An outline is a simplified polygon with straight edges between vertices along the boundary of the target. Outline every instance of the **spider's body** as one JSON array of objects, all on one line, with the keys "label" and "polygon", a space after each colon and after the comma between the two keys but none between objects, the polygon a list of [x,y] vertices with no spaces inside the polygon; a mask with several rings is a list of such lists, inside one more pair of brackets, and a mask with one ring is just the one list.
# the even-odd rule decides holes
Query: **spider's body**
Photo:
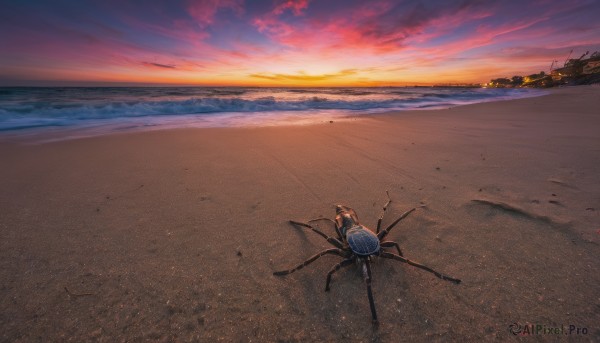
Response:
[{"label": "spider's body", "polygon": [[359,223],[358,218],[354,210],[348,207],[339,204],[336,208],[336,218],[335,222],[341,234],[342,241],[346,243],[355,255],[360,256],[368,256],[378,254],[380,250],[380,242],[377,236],[369,229]]},{"label": "spider's body", "polygon": [[[399,246],[396,242],[384,240],[389,231],[401,220],[410,214],[415,208],[406,212],[384,230],[380,230],[383,217],[388,206],[391,201],[388,193],[388,201],[383,208],[383,212],[378,221],[376,234],[365,226],[359,223],[358,216],[354,210],[346,206],[336,205],[336,216],[335,220],[320,218],[309,221],[328,220],[335,224],[337,238],[330,237],[306,223],[291,221],[289,222],[295,225],[308,228],[320,235],[336,248],[328,249],[318,253],[294,268],[273,273],[276,275],[286,275],[294,272],[313,262],[325,254],[335,254],[345,259],[336,265],[328,272],[325,291],[329,291],[329,287],[333,273],[342,267],[350,265],[356,262],[360,265],[366,284],[373,322],[377,324],[377,317],[371,287],[370,256],[377,256],[398,260],[433,273],[439,278],[457,283],[461,281],[439,273],[428,267],[404,258]],[[398,255],[383,250],[383,248],[396,248]]]},{"label": "spider's body", "polygon": [[359,225],[349,228],[345,237],[350,248],[355,255],[360,256],[368,256],[378,254],[381,248],[379,240],[375,234],[367,228],[361,225]]}]

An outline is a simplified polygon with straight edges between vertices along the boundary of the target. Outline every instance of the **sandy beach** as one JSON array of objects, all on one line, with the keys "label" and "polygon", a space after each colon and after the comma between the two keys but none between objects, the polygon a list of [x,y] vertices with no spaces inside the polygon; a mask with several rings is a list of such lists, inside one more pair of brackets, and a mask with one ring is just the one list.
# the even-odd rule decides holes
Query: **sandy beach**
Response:
[{"label": "sandy beach", "polygon": [[[0,341],[12,342],[51,341],[147,341],[302,342],[325,341],[360,342],[498,341],[553,340],[600,341],[600,86],[586,86],[551,90],[548,96],[470,105],[442,110],[402,112],[306,126],[251,128],[180,129],[128,133],[39,144],[26,140],[3,139],[0,143]],[[272,276],[274,271],[290,268],[329,246],[319,235],[290,226],[289,220],[305,221],[322,216],[334,218],[336,203],[354,207],[364,225],[375,227],[388,190],[392,200],[383,222],[388,225],[413,206],[418,209],[395,227],[388,237],[400,244],[405,256],[463,281],[459,286],[397,261],[378,259],[373,263],[373,292],[381,325],[372,326],[366,288],[357,267],[345,268],[334,274],[330,292],[324,292],[326,274],[341,258],[326,255],[308,267],[285,277]],[[509,332],[512,323],[566,329],[559,334],[541,332],[524,339]],[[334,227],[322,221],[321,230],[333,235]],[[570,324],[580,330],[569,335]]]}]

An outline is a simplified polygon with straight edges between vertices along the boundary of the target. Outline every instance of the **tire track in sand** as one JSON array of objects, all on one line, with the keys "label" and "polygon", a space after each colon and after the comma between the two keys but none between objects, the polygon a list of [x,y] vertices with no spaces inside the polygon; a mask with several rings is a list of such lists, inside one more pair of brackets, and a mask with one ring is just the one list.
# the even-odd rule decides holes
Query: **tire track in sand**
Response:
[{"label": "tire track in sand", "polygon": [[311,187],[301,179],[299,175],[293,170],[294,169],[283,162],[283,161],[273,154],[269,153],[263,153],[265,156],[269,157],[278,163],[288,174],[291,178],[299,184],[306,190],[316,199],[321,202],[322,200],[317,193],[313,191]]},{"label": "tire track in sand", "polygon": [[369,151],[355,144],[353,144],[349,141],[340,137],[335,136],[329,136],[334,138],[339,145],[343,148],[351,150],[357,154],[379,165],[391,175],[395,176],[394,171],[399,174],[408,179],[415,180],[415,178],[408,171],[397,166],[384,159],[375,156],[372,151]]}]

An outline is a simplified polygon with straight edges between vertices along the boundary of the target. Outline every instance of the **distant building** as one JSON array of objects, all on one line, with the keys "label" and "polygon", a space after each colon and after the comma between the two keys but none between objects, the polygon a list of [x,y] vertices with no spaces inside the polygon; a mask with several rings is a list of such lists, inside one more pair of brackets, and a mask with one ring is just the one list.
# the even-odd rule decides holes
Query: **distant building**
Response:
[{"label": "distant building", "polygon": [[560,80],[564,78],[566,78],[573,77],[582,73],[582,66],[571,64],[573,65],[568,65],[564,67],[552,70],[551,75],[553,80]]},{"label": "distant building", "polygon": [[594,61],[590,61],[583,67],[582,74],[589,74],[600,73],[600,60],[596,60]]},{"label": "distant building", "polygon": [[589,51],[579,57],[580,58],[569,59],[565,62],[564,66],[560,68],[552,69],[554,62],[552,64],[550,74],[545,74],[543,71],[538,74],[533,74],[523,77],[515,76],[511,79],[503,78],[493,79],[488,83],[484,87],[506,88],[504,87],[550,87],[568,84],[574,85],[600,83],[600,51],[595,52],[586,59],[583,58],[589,55]]},{"label": "distant building", "polygon": [[561,79],[566,77],[570,77],[574,75],[574,68],[570,66],[568,67],[558,68],[551,71],[551,75],[552,79],[556,81],[561,80]]},{"label": "distant building", "polygon": [[555,69],[551,71],[551,75],[553,80],[561,80],[565,78],[570,78],[577,77],[581,75],[587,75],[596,73],[600,72],[600,52],[595,52],[589,59],[582,59],[590,52],[587,52],[577,59],[570,59],[565,63],[564,67]]}]

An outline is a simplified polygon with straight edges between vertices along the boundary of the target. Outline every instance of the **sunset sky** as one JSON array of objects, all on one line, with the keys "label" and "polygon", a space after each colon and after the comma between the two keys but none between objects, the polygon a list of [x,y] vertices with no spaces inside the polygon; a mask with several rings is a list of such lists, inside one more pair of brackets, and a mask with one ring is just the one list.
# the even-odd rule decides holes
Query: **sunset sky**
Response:
[{"label": "sunset sky", "polygon": [[385,86],[441,83],[486,82],[492,78],[548,71],[554,59],[562,66],[570,51],[574,50],[572,57],[600,49],[600,1],[592,0],[423,1],[285,0],[240,0],[88,1],[54,0],[38,1],[0,0],[0,85],[68,85],[149,84],[230,86]]}]

